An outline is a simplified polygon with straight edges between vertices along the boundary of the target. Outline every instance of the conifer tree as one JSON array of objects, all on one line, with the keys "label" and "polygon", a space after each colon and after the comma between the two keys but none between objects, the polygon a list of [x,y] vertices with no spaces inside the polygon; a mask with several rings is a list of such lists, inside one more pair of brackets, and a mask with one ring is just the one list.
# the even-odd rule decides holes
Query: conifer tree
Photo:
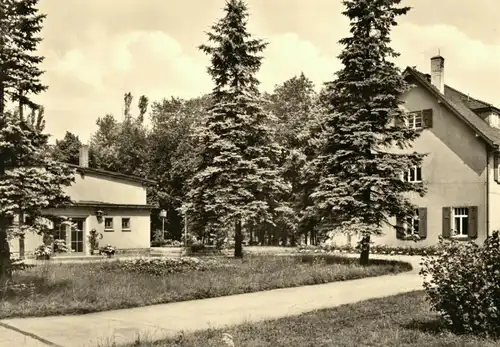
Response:
[{"label": "conifer tree", "polygon": [[[70,202],[69,197],[63,192],[63,187],[69,185],[73,182],[73,171],[64,164],[54,161],[47,150],[48,135],[43,133],[44,129],[43,112],[36,112],[34,117],[30,117],[26,120],[21,119],[18,113],[4,112],[0,118],[0,166],[2,170],[0,174],[0,282],[10,278],[10,252],[8,239],[14,236],[24,237],[26,232],[33,232],[42,233],[46,226],[40,220],[44,208],[64,206]],[[20,217],[20,225],[13,230],[10,220],[16,215]],[[23,220],[26,215],[30,216],[30,222],[25,225]]]},{"label": "conifer tree", "polygon": [[401,94],[409,89],[399,70],[391,60],[399,55],[390,46],[390,33],[393,26],[397,25],[396,18],[409,12],[409,7],[400,7],[401,0],[343,0],[346,10],[342,13],[350,19],[350,36],[339,41],[344,48],[339,57],[344,67],[338,72],[335,80],[327,85],[324,98],[327,115],[322,136],[324,143],[317,167],[322,169],[322,177],[316,191],[312,195],[317,213],[322,219],[322,230],[329,231],[355,233],[359,235],[361,249],[360,264],[368,264],[370,236],[380,234],[384,225],[390,224],[390,217],[412,215],[414,207],[406,193],[414,192],[424,195],[425,189],[424,185],[405,182],[401,179],[402,173],[421,163],[423,155],[406,150],[418,136],[416,132],[404,126],[405,111],[401,108]]},{"label": "conifer tree", "polygon": [[39,67],[44,58],[35,54],[41,38],[36,35],[41,31],[43,21],[46,15],[38,13],[37,5],[39,0],[1,0],[0,5],[0,114],[4,111],[7,100],[18,102],[21,107],[20,111],[22,116],[22,106],[36,108],[36,104],[32,101],[31,96],[46,90],[46,86],[41,83],[40,78],[43,72]]},{"label": "conifer tree", "polygon": [[[44,133],[43,108],[36,105],[31,98],[33,94],[37,94],[46,89],[40,82],[39,78],[42,72],[37,65],[44,59],[34,54],[41,39],[35,35],[41,30],[44,15],[39,14],[36,6],[39,0],[1,0],[0,5],[0,282],[5,282],[11,275],[9,239],[12,230],[11,223],[13,216],[19,216],[23,224],[23,216],[27,214],[32,218],[27,228],[21,226],[18,230],[21,236],[28,230],[42,232],[44,226],[38,222],[44,208],[57,206],[70,202],[62,190],[63,186],[71,184],[73,177],[72,171],[66,166],[51,160],[47,146],[48,135]],[[7,102],[19,104],[18,112],[6,112]],[[22,113],[24,106],[28,106],[33,110],[30,116],[25,118]]]},{"label": "conifer tree", "polygon": [[209,110],[207,118],[198,135],[202,142],[203,150],[197,172],[190,182],[190,188],[184,208],[190,216],[196,215],[204,222],[205,228],[216,231],[220,235],[230,228],[234,228],[235,246],[235,257],[242,257],[242,227],[243,223],[272,222],[273,209],[278,207],[281,194],[290,188],[284,183],[276,164],[283,149],[274,141],[270,115],[261,108],[261,97],[257,87],[259,83],[255,76],[261,65],[262,59],[259,55],[267,45],[261,40],[252,38],[246,27],[248,14],[247,7],[242,0],[227,0],[224,10],[225,16],[212,26],[212,31],[208,33],[209,42],[214,45],[203,45],[199,48],[211,57],[211,66],[207,69],[215,84],[212,93],[212,105]]}]

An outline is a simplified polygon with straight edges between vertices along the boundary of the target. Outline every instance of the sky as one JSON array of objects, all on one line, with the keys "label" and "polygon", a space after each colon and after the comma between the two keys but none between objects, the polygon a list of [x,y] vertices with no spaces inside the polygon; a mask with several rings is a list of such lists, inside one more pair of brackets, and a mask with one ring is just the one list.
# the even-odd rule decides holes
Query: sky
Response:
[{"label": "sky", "polygon": [[[40,0],[39,10],[47,15],[41,35],[43,39],[38,52],[45,57],[42,68],[45,72],[41,80],[50,88],[36,98],[45,107],[46,131],[52,135],[51,142],[62,138],[67,130],[76,134],[86,143],[96,128],[96,119],[110,113],[120,120],[122,115],[124,93],[129,92],[134,96],[132,114],[138,112],[137,103],[140,95],[147,95],[151,102],[172,96],[188,98],[211,92],[212,82],[206,71],[209,60],[197,47],[206,42],[206,34],[212,24],[223,15],[224,0]],[[440,52],[445,59],[445,83],[478,98],[500,106],[500,27],[498,19],[500,0],[403,0],[403,4],[414,8],[406,15],[398,19],[399,24],[392,32],[392,47],[402,54],[397,61],[399,67],[416,66],[421,72],[430,72],[430,58]],[[263,55],[264,61],[258,75],[261,91],[272,91],[275,86],[302,72],[320,88],[322,84],[334,78],[334,72],[341,68],[337,57],[342,49],[337,41],[348,34],[348,19],[341,14],[343,7],[341,0],[247,0],[250,15],[248,25],[251,34],[269,43]]]}]

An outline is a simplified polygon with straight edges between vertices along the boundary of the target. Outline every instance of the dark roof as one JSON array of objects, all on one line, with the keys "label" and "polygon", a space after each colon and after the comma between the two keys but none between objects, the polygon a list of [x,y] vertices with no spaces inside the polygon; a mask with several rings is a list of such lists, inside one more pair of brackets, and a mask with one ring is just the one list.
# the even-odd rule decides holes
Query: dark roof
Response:
[{"label": "dark roof", "polygon": [[145,184],[152,184],[152,185],[156,184],[156,181],[135,176],[104,170],[86,167],[82,167],[78,165],[72,164],[66,164],[70,167],[76,169],[76,171],[84,174],[89,173],[102,176],[116,178],[128,181],[137,182]]},{"label": "dark roof", "polygon": [[82,207],[105,208],[111,208],[134,209],[145,209],[150,210],[154,208],[155,208],[155,206],[146,204],[143,205],[139,204],[119,204],[109,203],[97,201],[85,201],[81,200],[83,201],[78,201],[74,202],[69,206],[74,207]]},{"label": "dark roof", "polygon": [[493,128],[475,113],[474,112],[472,107],[482,108],[489,107],[493,107],[491,105],[476,99],[463,100],[468,96],[465,94],[460,92],[455,89],[445,85],[445,93],[443,94],[433,85],[431,83],[427,75],[422,73],[411,67],[408,67],[403,74],[406,76],[412,76],[423,86],[442,102],[448,109],[459,117],[490,145],[496,148],[500,147],[500,130]]}]

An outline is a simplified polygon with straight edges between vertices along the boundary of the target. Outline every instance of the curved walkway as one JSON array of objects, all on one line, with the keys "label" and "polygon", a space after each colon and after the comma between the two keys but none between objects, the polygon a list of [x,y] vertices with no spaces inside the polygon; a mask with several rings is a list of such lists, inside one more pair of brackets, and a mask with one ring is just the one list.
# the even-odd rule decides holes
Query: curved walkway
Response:
[{"label": "curved walkway", "polygon": [[409,262],[415,267],[412,271],[396,275],[388,275],[349,281],[282,289],[223,297],[118,310],[75,316],[62,316],[35,318],[6,319],[0,321],[0,345],[24,346],[28,347],[51,346],[58,347],[111,346],[113,341],[118,344],[134,342],[138,336],[150,339],[157,339],[176,335],[183,331],[190,331],[234,325],[251,321],[259,321],[295,315],[319,309],[329,308],[375,298],[379,298],[422,289],[422,279],[418,274],[420,257],[370,255],[374,259],[393,259]]}]

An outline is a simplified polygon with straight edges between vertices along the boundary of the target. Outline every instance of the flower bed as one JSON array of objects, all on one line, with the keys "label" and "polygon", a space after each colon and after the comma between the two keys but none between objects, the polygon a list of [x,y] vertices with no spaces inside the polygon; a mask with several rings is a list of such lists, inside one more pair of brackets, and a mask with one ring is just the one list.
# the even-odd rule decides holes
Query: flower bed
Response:
[{"label": "flower bed", "polygon": [[129,272],[133,272],[155,276],[163,276],[168,274],[192,271],[204,271],[215,267],[218,265],[215,261],[209,260],[201,261],[196,258],[190,258],[186,257],[180,258],[174,258],[163,257],[159,258],[143,258],[131,260],[124,260],[112,263],[108,263],[110,268],[115,269],[120,269]]},{"label": "flower bed", "polygon": [[[373,254],[396,255],[418,255],[416,256],[435,255],[437,252],[437,247],[433,246],[425,247],[411,247],[397,246],[375,245],[370,246],[370,253]],[[348,245],[340,246],[333,245],[331,246],[324,245],[320,246],[302,245],[297,247],[297,251],[300,253],[308,252],[321,253],[361,253],[357,247]]]}]

